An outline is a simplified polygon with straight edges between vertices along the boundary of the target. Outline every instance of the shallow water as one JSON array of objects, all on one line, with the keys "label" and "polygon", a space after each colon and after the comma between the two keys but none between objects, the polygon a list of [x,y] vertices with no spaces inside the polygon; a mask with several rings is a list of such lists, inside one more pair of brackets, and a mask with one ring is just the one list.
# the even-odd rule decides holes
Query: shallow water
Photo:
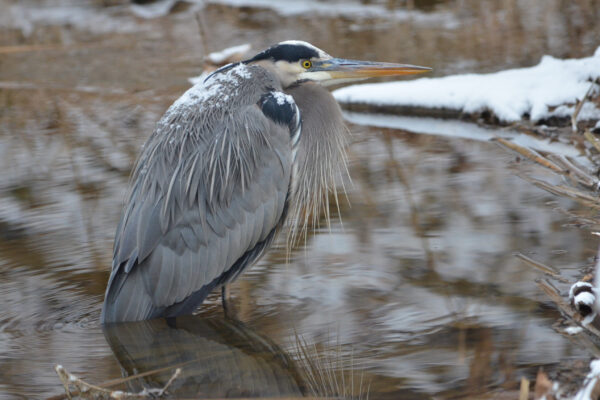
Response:
[{"label": "shallow water", "polygon": [[[509,162],[515,158],[493,143],[468,139],[484,135],[476,125],[441,125],[429,130],[427,119],[394,130],[379,117],[357,121],[381,127],[351,124],[350,176],[330,228],[324,222],[289,254],[280,244],[232,286],[235,321],[224,318],[218,296],[211,296],[197,317],[165,322],[134,324],[104,332],[97,322],[111,259],[111,248],[130,169],[139,148],[166,107],[188,87],[187,78],[200,72],[202,49],[195,12],[199,6],[179,2],[168,16],[147,20],[125,3],[105,7],[99,2],[40,1],[28,4],[3,0],[0,24],[0,323],[0,398],[45,398],[63,390],[52,368],[57,363],[92,383],[182,363],[183,375],[173,386],[180,397],[296,396],[311,393],[304,357],[298,355],[297,335],[311,347],[310,358],[320,360],[355,397],[369,392],[371,398],[457,397],[516,387],[521,375],[532,377],[540,366],[551,371],[557,362],[587,356],[579,346],[553,329],[558,314],[533,282],[542,276],[514,257],[515,251],[560,268],[564,275],[575,280],[579,269],[595,252],[596,243],[588,232],[573,225],[568,213],[586,213],[572,202],[554,197],[516,176]],[[304,7],[283,10],[273,2],[260,1],[264,8],[211,4],[200,14],[210,51],[249,41],[257,48],[287,38],[303,38],[341,56],[432,65],[439,76],[460,70],[486,71],[538,63],[540,55],[587,56],[598,46],[598,11],[591,2],[546,1],[542,10],[536,1],[506,2],[502,7],[491,1],[416,1],[408,11],[392,2],[337,8],[330,3],[304,2]],[[123,387],[131,390],[161,386],[171,376],[172,369]],[[404,130],[429,131],[440,136],[412,133]]]}]

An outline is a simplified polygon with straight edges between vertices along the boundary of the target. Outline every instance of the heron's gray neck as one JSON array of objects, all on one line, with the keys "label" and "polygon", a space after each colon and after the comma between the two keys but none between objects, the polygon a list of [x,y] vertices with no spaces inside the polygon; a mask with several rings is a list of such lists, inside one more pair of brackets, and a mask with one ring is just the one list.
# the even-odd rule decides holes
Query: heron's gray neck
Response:
[{"label": "heron's gray neck", "polygon": [[346,160],[345,149],[348,137],[347,131],[339,105],[328,90],[314,82],[306,81],[288,87],[285,91],[293,97],[301,112],[302,122],[302,132],[296,159],[296,173],[294,179],[292,209],[290,215],[293,220],[292,237],[307,227],[311,215],[314,223],[318,220],[321,210],[325,210],[326,217],[329,218],[329,210],[328,195],[330,190],[335,190],[335,181],[341,178],[342,172],[346,173]]}]

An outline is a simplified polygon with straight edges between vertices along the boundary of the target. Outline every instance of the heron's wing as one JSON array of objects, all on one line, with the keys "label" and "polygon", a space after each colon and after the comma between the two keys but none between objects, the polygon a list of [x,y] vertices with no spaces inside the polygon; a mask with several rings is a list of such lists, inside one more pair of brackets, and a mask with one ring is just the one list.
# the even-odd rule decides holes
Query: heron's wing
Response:
[{"label": "heron's wing", "polygon": [[116,235],[112,274],[107,291],[102,320],[108,322],[145,319],[191,312],[215,286],[233,278],[245,267],[256,259],[270,242],[284,219],[291,178],[295,144],[300,132],[300,113],[290,96],[266,90],[255,103],[238,106],[233,113],[225,113],[203,125],[202,129],[211,131],[198,134],[198,119],[173,121],[185,136],[175,144],[166,139],[153,144],[151,137],[134,175],[134,186]]}]

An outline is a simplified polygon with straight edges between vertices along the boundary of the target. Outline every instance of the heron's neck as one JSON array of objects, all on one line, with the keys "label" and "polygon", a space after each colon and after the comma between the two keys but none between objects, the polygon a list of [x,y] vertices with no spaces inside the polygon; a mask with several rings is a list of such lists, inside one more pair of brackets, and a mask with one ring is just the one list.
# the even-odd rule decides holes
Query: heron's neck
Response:
[{"label": "heron's neck", "polygon": [[286,69],[286,64],[279,65],[278,67],[275,67],[272,62],[266,60],[263,60],[252,63],[256,65],[260,66],[269,72],[273,77],[276,81],[280,83],[282,88],[286,88],[294,84],[297,78],[297,71],[291,70]]},{"label": "heron's neck", "polygon": [[321,210],[325,210],[326,217],[329,217],[328,195],[331,190],[335,190],[335,183],[342,177],[342,173],[346,173],[346,158],[345,151],[348,135],[341,111],[339,106],[329,91],[313,81],[305,81],[288,87],[285,91],[293,97],[301,112],[302,124],[302,132],[297,154],[292,203],[291,217],[294,218],[292,236],[306,227],[310,221],[312,215],[312,222],[317,221],[320,216]]}]

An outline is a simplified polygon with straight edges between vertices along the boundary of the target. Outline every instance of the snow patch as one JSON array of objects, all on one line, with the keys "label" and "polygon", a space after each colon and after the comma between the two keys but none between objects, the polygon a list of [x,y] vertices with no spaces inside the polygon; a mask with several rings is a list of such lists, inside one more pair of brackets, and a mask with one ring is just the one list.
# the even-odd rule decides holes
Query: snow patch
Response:
[{"label": "snow patch", "polygon": [[247,66],[244,64],[239,64],[231,70],[231,73],[237,75],[237,77],[244,79],[250,79],[251,77],[251,73]]},{"label": "snow patch", "polygon": [[461,25],[455,16],[449,13],[439,12],[430,12],[426,13],[421,11],[400,9],[392,10],[383,5],[373,4],[365,4],[350,1],[342,3],[314,0],[292,1],[270,0],[208,0],[207,3],[222,4],[234,7],[249,7],[270,9],[282,16],[316,15],[326,17],[336,17],[341,16],[359,19],[380,19],[404,22],[411,22],[424,25],[442,27],[446,29],[456,29]]},{"label": "snow patch", "polygon": [[161,0],[153,3],[141,5],[137,4],[130,5],[132,13],[136,16],[140,18],[147,19],[152,19],[162,17],[168,15],[179,0]]},{"label": "snow patch", "polygon": [[208,71],[210,72],[204,71],[200,74],[200,75],[188,78],[188,82],[194,85],[203,83],[213,71]]},{"label": "snow patch", "polygon": [[[425,78],[404,82],[355,85],[336,90],[333,94],[340,103],[358,103],[385,106],[401,106],[446,109],[467,113],[474,113],[490,110],[503,122],[513,122],[519,120],[528,114],[533,121],[552,117],[569,115],[572,108],[562,108],[561,106],[574,104],[585,95],[591,84],[590,80],[600,78],[600,47],[593,57],[561,60],[545,55],[539,64],[532,67],[508,70],[489,74],[472,74],[456,75],[439,78]],[[578,119],[600,119],[600,110],[590,104]]]},{"label": "snow patch", "polygon": [[294,99],[289,95],[282,92],[275,91],[273,92],[272,92],[274,97],[277,101],[278,106],[279,105],[283,105],[286,103],[290,104],[294,104]]},{"label": "snow patch", "polygon": [[207,58],[211,63],[216,64],[221,64],[225,62],[232,56],[236,54],[245,54],[251,49],[251,45],[247,43],[235,46],[224,49],[218,52],[213,52],[208,55]]},{"label": "snow patch", "polygon": [[75,2],[71,5],[37,6],[33,4],[17,4],[8,6],[4,5],[0,17],[0,27],[19,29],[25,37],[30,37],[34,32],[37,26],[61,26],[68,25],[77,29],[95,34],[118,33],[128,33],[139,32],[142,28],[135,20],[135,18],[119,15],[115,8],[109,8],[105,9],[79,5]]},{"label": "snow patch", "polygon": [[600,360],[593,360],[590,364],[590,371],[586,377],[584,381],[584,386],[573,398],[573,400],[591,400],[592,398],[591,396],[600,375]]},{"label": "snow patch", "polygon": [[[245,64],[238,64],[234,66],[229,65],[222,68],[224,71],[214,73],[210,75],[204,80],[196,84],[189,89],[179,98],[175,101],[167,111],[162,119],[164,121],[171,120],[177,115],[182,113],[184,109],[188,109],[195,106],[222,107],[231,97],[236,95],[239,84],[242,80],[251,79],[251,72]],[[225,87],[230,94],[222,94]]]},{"label": "snow patch", "polygon": [[594,303],[595,301],[595,297],[592,293],[588,292],[583,292],[575,296],[574,300],[577,304],[578,303],[587,305],[591,307]]},{"label": "snow patch", "polygon": [[583,326],[586,326],[592,323],[596,317],[596,313],[594,312],[590,314],[580,321]]},{"label": "snow patch", "polygon": [[570,335],[575,335],[581,333],[583,330],[583,328],[578,326],[570,326],[565,329],[565,333],[569,334]]},{"label": "snow patch", "polygon": [[575,291],[579,292],[582,290],[586,292],[591,294],[590,292],[594,290],[592,284],[588,282],[579,281],[572,285],[569,291],[569,299],[570,301],[574,301],[575,297]]}]

